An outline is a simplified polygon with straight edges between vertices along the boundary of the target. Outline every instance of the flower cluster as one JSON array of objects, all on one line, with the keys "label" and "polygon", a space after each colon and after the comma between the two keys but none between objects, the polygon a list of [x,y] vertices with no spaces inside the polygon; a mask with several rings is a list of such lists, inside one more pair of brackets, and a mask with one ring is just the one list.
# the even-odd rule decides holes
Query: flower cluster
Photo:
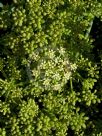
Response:
[{"label": "flower cluster", "polygon": [[[77,68],[72,66],[68,60],[67,55],[66,57],[66,53],[65,51],[62,47],[58,49],[48,49],[46,46],[43,50],[42,48],[41,51],[40,51],[35,55],[39,54],[39,60],[37,61],[37,65],[35,67],[32,71],[34,78],[35,79],[34,82],[38,81],[39,87],[42,86],[45,90],[49,91],[47,90],[56,90],[61,91],[61,88],[66,84],[67,80],[69,80],[70,77],[72,72],[70,71],[73,71]],[[42,58],[40,55],[40,54],[44,56]]]},{"label": "flower cluster", "polygon": [[[0,34],[0,136],[54,136],[65,136],[69,135],[82,136],[89,135],[86,131],[92,128],[91,136],[97,134],[101,135],[96,126],[101,126],[101,118],[97,122],[96,116],[99,111],[97,107],[101,100],[99,91],[95,86],[100,78],[98,66],[93,62],[91,57],[92,41],[89,36],[90,26],[90,22],[92,22],[95,16],[102,16],[101,2],[96,1],[90,2],[92,1],[70,0],[14,0],[9,4],[4,4],[0,9],[0,32],[3,34]],[[92,123],[96,131],[93,131],[92,125]],[[91,123],[90,118],[95,118]],[[95,112],[95,117],[93,114]]]}]

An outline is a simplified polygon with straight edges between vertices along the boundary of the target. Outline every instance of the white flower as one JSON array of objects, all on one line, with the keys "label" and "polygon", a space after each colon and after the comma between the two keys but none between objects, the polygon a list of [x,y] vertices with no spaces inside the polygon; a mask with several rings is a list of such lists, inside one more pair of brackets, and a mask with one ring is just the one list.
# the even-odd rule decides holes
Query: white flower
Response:
[{"label": "white flower", "polygon": [[65,72],[63,79],[64,77],[65,82],[70,78],[71,74],[71,72],[67,72],[66,74]]},{"label": "white flower", "polygon": [[56,57],[55,59],[54,57],[54,61],[57,65],[59,62],[59,57]]},{"label": "white flower", "polygon": [[60,90],[61,89],[61,85],[59,84],[57,84],[53,86],[53,89],[56,90]]},{"label": "white flower", "polygon": [[50,77],[52,76],[54,72],[50,69],[49,69],[45,72],[45,76]]},{"label": "white flower", "polygon": [[38,61],[40,57],[39,54],[35,53],[34,52],[31,56],[31,58],[37,61]]},{"label": "white flower", "polygon": [[35,69],[33,69],[32,72],[34,77],[36,78],[40,75],[40,71],[39,71]]},{"label": "white flower", "polygon": [[59,73],[55,73],[52,77],[53,79],[60,80],[61,79],[61,75]]},{"label": "white flower", "polygon": [[47,56],[49,56],[49,58],[53,59],[55,56],[55,52],[53,50],[49,50],[49,53],[48,51]]},{"label": "white flower", "polygon": [[71,64],[71,70],[75,71],[77,69],[77,65],[74,63],[75,64]]},{"label": "white flower", "polygon": [[43,85],[48,86],[50,83],[50,79],[45,79],[43,83]]},{"label": "white flower", "polygon": [[47,65],[45,60],[42,60],[39,65],[40,68],[42,69],[46,69]]},{"label": "white flower", "polygon": [[62,55],[66,54],[65,53],[65,49],[61,47],[60,46],[59,53]]}]

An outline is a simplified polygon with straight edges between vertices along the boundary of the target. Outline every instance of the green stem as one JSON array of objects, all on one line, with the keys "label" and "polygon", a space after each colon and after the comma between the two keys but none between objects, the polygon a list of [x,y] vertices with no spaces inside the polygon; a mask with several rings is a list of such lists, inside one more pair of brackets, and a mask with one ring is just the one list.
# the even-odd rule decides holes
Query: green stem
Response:
[{"label": "green stem", "polygon": [[32,80],[33,79],[31,71],[30,64],[32,62],[30,62],[26,65],[26,69],[27,75],[29,80]]},{"label": "green stem", "polygon": [[1,71],[3,75],[6,79],[8,79],[6,74],[5,73],[3,69],[1,70],[3,71]]},{"label": "green stem", "polygon": [[88,28],[85,36],[87,38],[89,35],[91,31],[93,23],[94,17],[93,20],[91,20]]},{"label": "green stem", "polygon": [[72,92],[73,90],[72,78],[70,78],[70,86]]}]

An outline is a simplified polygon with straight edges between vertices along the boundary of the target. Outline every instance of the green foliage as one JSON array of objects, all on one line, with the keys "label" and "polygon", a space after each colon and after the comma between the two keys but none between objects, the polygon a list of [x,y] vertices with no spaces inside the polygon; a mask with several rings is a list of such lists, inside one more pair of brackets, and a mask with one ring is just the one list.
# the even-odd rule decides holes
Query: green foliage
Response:
[{"label": "green foliage", "polygon": [[[102,112],[98,107],[102,100],[102,92],[101,87],[97,87],[97,84],[102,82],[102,74],[100,66],[95,63],[93,59],[93,55],[91,54],[93,46],[93,39],[90,38],[89,34],[90,28],[90,24],[96,16],[101,18],[102,16],[101,2],[97,1],[69,0],[31,0],[13,0],[10,4],[6,4],[0,7],[0,30],[2,33],[0,36],[0,136],[68,136],[66,135],[84,136],[88,135],[93,136],[102,136],[102,118],[100,115]],[[99,120],[97,118],[99,114]]]}]

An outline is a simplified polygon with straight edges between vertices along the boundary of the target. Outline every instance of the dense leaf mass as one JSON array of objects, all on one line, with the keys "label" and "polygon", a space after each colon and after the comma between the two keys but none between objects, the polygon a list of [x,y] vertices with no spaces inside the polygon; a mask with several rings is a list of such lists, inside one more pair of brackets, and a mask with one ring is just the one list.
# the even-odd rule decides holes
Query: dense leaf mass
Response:
[{"label": "dense leaf mass", "polygon": [[[96,17],[102,20],[102,1],[96,0],[92,1],[76,0],[11,0],[13,1],[2,0],[0,4],[0,136],[102,136],[102,109],[101,111],[102,95],[102,48],[98,48],[98,46],[94,47],[94,43],[97,44],[94,40],[96,33],[92,37],[93,31],[90,33],[92,27],[93,21]],[[97,53],[99,59],[97,61],[95,53],[96,48],[99,53]],[[100,41],[100,37],[98,41]]]}]

